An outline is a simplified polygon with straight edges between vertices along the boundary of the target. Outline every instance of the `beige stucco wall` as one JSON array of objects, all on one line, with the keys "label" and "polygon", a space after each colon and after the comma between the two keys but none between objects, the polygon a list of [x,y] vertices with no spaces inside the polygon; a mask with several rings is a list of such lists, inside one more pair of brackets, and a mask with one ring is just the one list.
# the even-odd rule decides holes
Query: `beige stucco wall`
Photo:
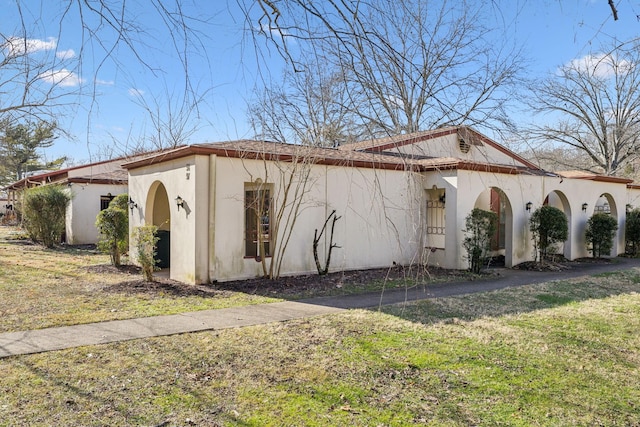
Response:
[{"label": "beige stucco wall", "polygon": [[[562,179],[552,176],[514,175],[468,171],[461,170],[442,173],[429,173],[425,182],[426,189],[433,185],[447,189],[446,217],[447,230],[445,251],[437,251],[431,256],[430,263],[448,268],[464,269],[469,266],[462,244],[464,237],[465,219],[474,207],[489,209],[488,189],[493,187],[502,190],[507,197],[511,214],[507,222],[505,258],[508,267],[534,259],[533,246],[529,229],[529,220],[531,213],[541,206],[548,196],[549,204],[563,210],[568,217],[569,227],[569,240],[562,245],[564,255],[570,259],[590,256],[585,241],[586,224],[602,194],[606,194],[612,213],[617,219],[619,226],[611,256],[624,253],[625,206],[629,198],[625,184],[617,184],[587,180],[573,179]],[[525,207],[528,202],[532,203],[531,211],[526,211]],[[582,211],[582,204],[587,202],[587,211]],[[634,197],[640,201],[640,192]]]},{"label": "beige stucco wall", "polygon": [[105,196],[110,192],[113,196],[127,192],[127,185],[91,184],[73,184],[67,188],[72,199],[67,208],[65,221],[66,223],[66,239],[68,244],[94,244],[98,242],[99,238],[99,233],[95,225],[97,215],[100,211],[100,197]]},{"label": "beige stucco wall", "polygon": [[[332,254],[331,271],[383,267],[399,264],[427,263],[447,268],[466,269],[468,264],[462,245],[466,217],[472,209],[489,203],[488,188],[501,189],[508,201],[505,259],[508,267],[535,258],[528,223],[531,213],[545,202],[562,209],[569,218],[570,238],[562,247],[568,259],[589,256],[584,240],[585,226],[601,196],[605,194],[620,225],[613,255],[624,252],[624,227],[625,205],[640,199],[640,191],[629,193],[625,185],[578,179],[561,179],[555,176],[515,175],[458,170],[418,174],[406,171],[391,171],[312,164],[305,192],[298,194],[299,210],[282,262],[281,275],[316,273],[311,247],[315,229],[321,228],[327,216],[335,209],[340,218],[336,224],[334,243],[340,246]],[[131,227],[152,223],[156,191],[162,185],[167,191],[169,221],[162,221],[171,230],[171,278],[188,283],[196,283],[257,277],[263,275],[261,263],[244,255],[244,185],[259,180],[273,185],[274,209],[282,204],[282,189],[290,173],[291,164],[201,155],[188,157],[130,170],[129,193],[138,206],[131,214]],[[426,199],[443,191],[446,195],[446,235],[436,242],[425,231]],[[320,257],[322,261],[329,237],[327,233],[321,245]],[[186,206],[178,211],[175,200],[179,194]],[[282,225],[278,239],[282,242],[286,228]],[[531,212],[524,209],[528,202],[532,203]],[[293,206],[291,193],[289,197],[289,210]],[[587,202],[587,212],[582,211],[582,204]],[[285,211],[283,225],[290,211]],[[277,260],[277,252],[271,260]]]},{"label": "beige stucco wall", "polygon": [[[208,281],[208,251],[209,231],[208,227],[209,201],[208,185],[209,181],[209,156],[192,156],[145,167],[129,171],[129,195],[138,206],[130,212],[130,231],[141,225],[156,225],[165,230],[170,230],[171,236],[170,242],[171,278],[188,283],[199,283]],[[169,219],[164,215],[156,215],[155,221],[160,223],[154,224],[154,203],[156,203],[156,192],[161,185],[167,192]],[[184,207],[178,209],[175,200],[178,195],[184,200]],[[135,243],[132,238],[130,252],[135,255]],[[158,208],[164,212],[167,206],[162,206]]]},{"label": "beige stucco wall", "polygon": [[[402,264],[412,262],[419,254],[421,244],[420,211],[421,186],[414,182],[421,177],[410,173],[330,166],[312,165],[304,195],[300,199],[300,209],[282,261],[281,275],[312,273],[316,271],[312,250],[314,230],[321,228],[326,218],[334,209],[340,218],[336,224],[334,243],[340,246],[332,251],[331,271],[391,266],[395,262]],[[262,275],[262,265],[254,259],[244,257],[244,185],[257,179],[274,185],[275,207],[280,206],[283,200],[281,168],[290,168],[290,164],[268,164],[266,170],[263,161],[217,158],[214,177],[218,184],[215,191],[214,252],[210,274],[213,279],[221,281]],[[325,234],[324,247],[328,246],[329,235]],[[282,225],[279,241],[284,238]],[[322,250],[319,258],[325,259]]]}]

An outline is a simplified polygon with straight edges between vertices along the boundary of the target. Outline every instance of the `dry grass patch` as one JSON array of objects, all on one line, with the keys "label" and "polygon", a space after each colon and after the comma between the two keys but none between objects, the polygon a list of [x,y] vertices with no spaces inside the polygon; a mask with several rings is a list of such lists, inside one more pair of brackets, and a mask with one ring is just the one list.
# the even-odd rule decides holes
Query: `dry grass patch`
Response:
[{"label": "dry grass patch", "polygon": [[159,278],[157,282],[144,282],[140,273],[129,265],[119,270],[109,265],[109,256],[99,253],[91,246],[73,247],[65,246],[55,249],[45,249],[24,239],[17,239],[17,229],[0,226],[0,332],[5,332],[113,320],[231,307],[326,295],[359,293],[384,289],[411,287],[418,283],[428,283],[476,278],[463,272],[434,269],[431,273],[422,269],[397,267],[386,269],[353,271],[329,274],[325,276],[313,275],[281,278],[277,280],[259,279],[194,286]]},{"label": "dry grass patch", "polygon": [[[17,229],[0,226],[0,332],[5,332],[93,322],[158,315],[278,301],[274,298],[210,289],[205,293],[189,292],[185,293],[173,292],[170,285],[164,288],[153,285],[138,290],[133,286],[123,288],[122,283],[139,283],[142,277],[131,269],[117,270],[108,266],[109,256],[98,252],[91,246],[70,247],[66,246],[55,249],[46,249],[27,240],[16,239]],[[147,291],[155,286],[155,292]],[[175,287],[183,286],[176,283]]]}]

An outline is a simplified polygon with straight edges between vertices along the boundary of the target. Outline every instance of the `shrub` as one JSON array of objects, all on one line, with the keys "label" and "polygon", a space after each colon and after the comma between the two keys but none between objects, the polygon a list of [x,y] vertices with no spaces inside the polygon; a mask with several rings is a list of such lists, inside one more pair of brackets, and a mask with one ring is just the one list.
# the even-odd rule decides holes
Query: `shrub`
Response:
[{"label": "shrub", "polygon": [[535,257],[538,258],[541,263],[546,259],[556,243],[565,241],[568,237],[568,223],[566,215],[560,209],[546,205],[535,210],[531,216],[529,223],[535,250]]},{"label": "shrub", "polygon": [[133,231],[133,237],[135,244],[137,260],[141,266],[144,280],[149,281],[153,281],[153,272],[156,266],[156,245],[159,240],[157,236],[158,226],[148,225],[146,226],[135,227]]},{"label": "shrub", "polygon": [[463,245],[467,253],[471,271],[475,273],[479,273],[485,260],[488,256],[491,246],[491,241],[497,226],[498,218],[496,213],[475,208],[466,218],[466,228],[464,231],[468,235],[464,238]]},{"label": "shrub", "polygon": [[111,263],[115,266],[121,265],[121,255],[126,253],[128,244],[128,214],[127,210],[128,194],[120,194],[111,201],[108,208],[101,211],[98,215],[96,221],[96,225],[101,235],[101,239],[98,243],[99,249],[106,253],[110,253]]},{"label": "shrub", "polygon": [[635,256],[637,256],[640,249],[640,208],[638,208],[627,212],[626,221],[625,232],[627,247],[630,247],[630,253]]},{"label": "shrub", "polygon": [[25,190],[22,205],[23,224],[31,239],[44,245],[49,248],[53,247],[60,242],[63,233],[65,229],[65,217],[66,209],[71,199],[71,197],[67,191],[60,186],[56,185],[46,185]]},{"label": "shrub", "polygon": [[586,238],[587,242],[591,244],[591,251],[594,257],[600,257],[603,255],[609,255],[613,246],[613,242],[618,225],[616,219],[610,215],[605,213],[596,213],[587,221]]}]

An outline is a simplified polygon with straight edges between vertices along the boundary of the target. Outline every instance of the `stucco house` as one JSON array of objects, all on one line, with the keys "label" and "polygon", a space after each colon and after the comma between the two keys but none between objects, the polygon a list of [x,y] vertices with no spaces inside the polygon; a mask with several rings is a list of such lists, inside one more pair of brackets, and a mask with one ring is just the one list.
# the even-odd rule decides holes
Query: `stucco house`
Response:
[{"label": "stucco house", "polygon": [[65,220],[66,223],[64,241],[69,244],[96,244],[99,238],[99,233],[95,225],[97,214],[103,209],[107,207],[109,203],[116,195],[127,192],[127,172],[120,166],[127,158],[119,158],[111,160],[104,161],[28,176],[6,187],[10,204],[15,205],[24,189],[42,185],[58,184],[64,186],[72,197],[70,203],[67,208]]},{"label": "stucco house", "polygon": [[[616,218],[619,225],[612,256],[624,252],[625,206],[640,204],[640,190],[627,179],[574,172],[547,172],[469,127],[449,127],[436,130],[355,143],[335,148],[313,148],[271,142],[246,140],[186,146],[123,164],[129,175],[129,194],[136,205],[131,211],[130,227],[154,224],[167,236],[167,261],[171,278],[190,284],[257,277],[264,274],[265,260],[276,265],[281,275],[308,274],[316,271],[312,248],[315,230],[320,230],[332,211],[341,218],[335,222],[334,244],[330,271],[384,267],[396,264],[434,265],[454,269],[466,269],[469,265],[462,245],[466,217],[474,207],[497,212],[500,220],[494,253],[503,255],[508,268],[534,257],[528,221],[532,211],[546,203],[565,211],[569,222],[569,237],[560,250],[569,259],[589,256],[584,236],[587,219],[596,211],[606,211]],[[322,260],[330,244],[330,233],[326,232],[318,246]]]}]

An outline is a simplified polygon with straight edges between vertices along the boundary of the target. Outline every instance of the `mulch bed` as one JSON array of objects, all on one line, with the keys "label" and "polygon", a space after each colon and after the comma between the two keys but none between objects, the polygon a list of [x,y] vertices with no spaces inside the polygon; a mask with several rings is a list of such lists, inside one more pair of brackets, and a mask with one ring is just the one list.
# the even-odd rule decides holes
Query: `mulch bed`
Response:
[{"label": "mulch bed", "polygon": [[[395,266],[388,268],[357,270],[331,273],[322,276],[315,274],[281,277],[277,279],[255,278],[199,285],[190,285],[156,275],[154,282],[142,281],[140,268],[133,265],[124,265],[118,268],[111,265],[98,265],[87,268],[92,272],[121,274],[127,278],[119,283],[106,287],[103,291],[130,294],[166,294],[180,296],[214,297],[235,292],[266,296],[323,295],[347,286],[351,292],[366,291],[368,284],[377,281],[411,279],[439,281],[472,280],[477,277],[466,271],[445,269],[435,267],[425,268]],[[563,260],[558,262],[547,261],[543,263],[533,262],[525,262],[513,267],[514,269],[536,271],[560,271],[573,268],[578,263],[610,263],[611,259],[599,258],[583,258],[572,261]],[[482,276],[496,273],[490,269],[484,272]]]},{"label": "mulch bed", "polygon": [[565,260],[557,261],[553,261],[547,260],[541,263],[536,261],[530,261],[524,262],[513,267],[513,269],[535,271],[559,271],[571,269],[577,265],[586,263],[590,264],[599,263],[599,264],[606,263],[611,263],[611,259],[607,258],[600,258],[587,257],[583,258],[579,258],[572,261]]},{"label": "mulch bed", "polygon": [[132,294],[156,294],[161,293],[179,296],[191,296],[212,297],[231,292],[239,292],[267,296],[283,296],[325,294],[348,285],[352,292],[357,292],[360,285],[364,291],[368,284],[374,281],[412,279],[419,277],[432,280],[451,280],[469,278],[469,273],[462,271],[437,268],[422,269],[397,266],[390,268],[359,270],[331,273],[322,276],[315,274],[283,277],[273,280],[262,278],[256,278],[200,285],[189,285],[155,275],[153,283],[139,279],[132,280],[130,276],[135,275],[142,276],[139,267],[127,265],[117,268],[111,265],[98,265],[87,268],[92,272],[122,274],[128,278],[122,282],[105,287],[103,291]]}]

